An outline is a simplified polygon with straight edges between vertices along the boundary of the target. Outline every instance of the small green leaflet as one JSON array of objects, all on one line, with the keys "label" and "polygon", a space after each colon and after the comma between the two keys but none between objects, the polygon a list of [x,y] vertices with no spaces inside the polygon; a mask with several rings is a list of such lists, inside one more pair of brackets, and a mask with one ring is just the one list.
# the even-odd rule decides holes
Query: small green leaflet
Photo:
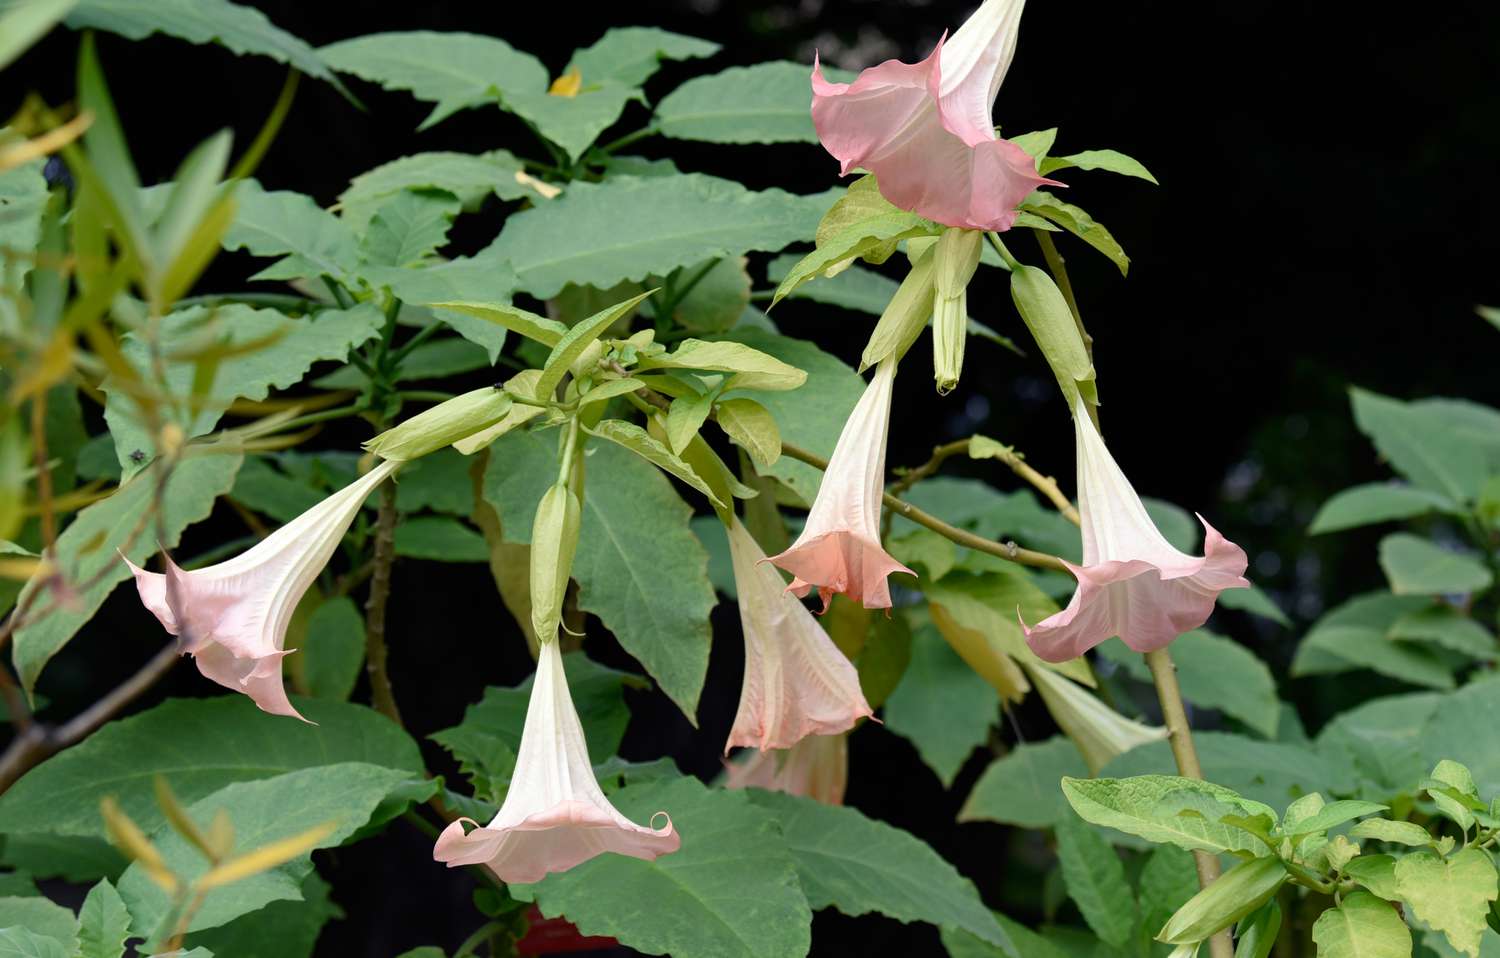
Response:
[{"label": "small green leaflet", "polygon": [[1395,520],[1412,518],[1434,512],[1452,512],[1455,507],[1445,496],[1418,487],[1393,483],[1371,483],[1346,489],[1336,494],[1321,506],[1307,530],[1309,534],[1321,534]]},{"label": "small green leaflet", "polygon": [[79,912],[78,923],[79,958],[121,958],[129,932],[131,917],[122,898],[109,881],[102,880],[90,889]]},{"label": "small green leaflet", "polygon": [[1430,540],[1406,532],[1397,532],[1382,538],[1379,548],[1380,565],[1396,594],[1419,595],[1466,593],[1485,590],[1493,583],[1493,574],[1479,559],[1441,547]]},{"label": "small green leaflet", "polygon": [[1342,903],[1320,914],[1312,930],[1312,938],[1317,945],[1319,958],[1410,958],[1412,951],[1412,938],[1407,925],[1393,906],[1366,892],[1354,892],[1343,898]]},{"label": "small green leaflet", "polygon": [[[1119,151],[1105,149],[1084,151],[1066,156],[1051,156],[1043,158],[1039,166],[1039,171],[1044,176],[1059,170],[1074,168],[1085,170],[1102,170],[1143,179],[1155,185],[1160,185],[1155,177],[1138,161]],[[1049,138],[1043,152],[1052,146]],[[1048,132],[1055,134],[1054,130]]]}]

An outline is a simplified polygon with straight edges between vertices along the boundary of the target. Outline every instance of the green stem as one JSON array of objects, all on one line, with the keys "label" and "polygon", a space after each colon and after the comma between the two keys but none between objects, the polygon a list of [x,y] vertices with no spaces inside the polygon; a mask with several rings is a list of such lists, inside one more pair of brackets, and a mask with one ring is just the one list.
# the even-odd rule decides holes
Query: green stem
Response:
[{"label": "green stem", "polygon": [[243,292],[237,293],[208,294],[180,299],[173,308],[179,310],[192,307],[204,307],[211,308],[228,303],[234,303],[289,312],[307,313],[326,308],[327,304],[302,296],[287,294]]},{"label": "green stem", "polygon": [[1086,354],[1091,364],[1093,360],[1093,339],[1085,329],[1070,280],[1065,265],[1065,261],[1048,232],[1043,230],[1035,230],[1034,232],[1050,271],[1069,308],[1085,347]]},{"label": "green stem", "polygon": [[490,935],[497,931],[502,930],[506,927],[504,923],[497,921],[491,921],[480,927],[462,943],[454,954],[454,958],[465,958],[474,954],[476,949],[488,939]]},{"label": "green stem", "polygon": [[439,331],[445,327],[439,322],[435,322],[421,329],[399,348],[392,353],[390,360],[394,368],[398,368],[401,362],[418,346]]},{"label": "green stem", "polygon": [[653,124],[621,137],[599,148],[602,152],[611,153],[641,140],[657,134],[660,130]]},{"label": "green stem", "polygon": [[277,431],[284,431],[298,428],[308,425],[358,415],[366,410],[366,405],[359,403],[311,413],[288,420],[277,427]]},{"label": "green stem", "polygon": [[1006,265],[1007,269],[1013,272],[1021,267],[1021,263],[1013,256],[1000,239],[997,233],[991,231],[986,233],[986,237],[999,256]]},{"label": "green stem", "polygon": [[342,285],[330,277],[324,276],[323,281],[340,308],[345,309],[350,308],[351,302],[347,294]]},{"label": "green stem", "polygon": [[398,393],[399,397],[405,400],[441,402],[454,398],[454,394],[441,391],[427,390],[405,390]]}]

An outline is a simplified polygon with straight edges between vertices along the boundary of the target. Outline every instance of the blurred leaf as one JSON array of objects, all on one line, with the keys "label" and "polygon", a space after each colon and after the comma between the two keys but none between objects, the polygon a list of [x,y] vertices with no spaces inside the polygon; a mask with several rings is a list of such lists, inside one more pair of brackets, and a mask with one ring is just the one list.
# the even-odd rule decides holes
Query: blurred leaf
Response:
[{"label": "blurred leaf", "polygon": [[397,506],[399,511],[406,513],[427,509],[452,515],[466,517],[472,513],[474,506],[473,484],[468,471],[473,461],[451,449],[444,449],[416,460],[402,468],[397,487]]},{"label": "blurred leaf", "polygon": [[1450,606],[1440,604],[1403,615],[1389,628],[1388,637],[1394,640],[1425,641],[1482,660],[1494,660],[1497,651],[1494,636],[1480,624]]},{"label": "blurred leaf", "polygon": [[[711,633],[707,616],[717,600],[707,576],[707,556],[689,527],[691,511],[656,468],[613,443],[593,443],[588,450],[581,536],[572,574],[579,584],[578,608],[598,616],[693,723],[705,673]],[[492,444],[485,480],[485,499],[499,512],[506,541],[529,543],[535,508],[556,470],[555,443],[553,436],[514,431]]]},{"label": "blurred leaf", "polygon": [[398,556],[444,562],[488,562],[489,550],[480,534],[454,518],[442,516],[423,516],[404,519],[396,529],[395,540],[395,551]]},{"label": "blurred leaf", "polygon": [[[236,830],[236,857],[305,832],[309,823],[324,821],[336,823],[313,847],[336,847],[367,822],[384,798],[412,776],[407,772],[369,764],[353,762],[322,765],[257,780],[230,784],[193,803],[188,812],[196,819],[206,821],[222,808],[227,810]],[[300,899],[302,883],[313,870],[310,856],[306,852],[291,860],[208,893],[188,928],[193,931],[220,926],[275,901]],[[118,891],[129,907],[135,933],[147,936],[156,930],[172,906],[167,895],[134,864],[121,877]],[[174,832],[163,828],[152,835],[170,868],[187,881],[197,881],[210,871],[209,863]]]},{"label": "blurred leaf", "polygon": [[[6,271],[0,275],[6,279],[5,287],[17,283],[32,269],[33,261],[29,255],[37,249],[42,237],[42,220],[49,196],[46,178],[42,175],[46,160],[37,159],[0,172],[0,246],[7,250],[3,258]],[[0,20],[0,36],[11,37],[5,29],[8,25]],[[29,6],[41,9],[47,4],[33,0]]]},{"label": "blurred leaf", "polygon": [[407,90],[416,98],[437,104],[420,128],[427,128],[460,110],[499,102],[506,94],[547,88],[548,71],[536,58],[516,50],[499,38],[469,33],[447,33],[427,31],[410,31],[371,34],[331,44],[318,51],[335,70],[355,75],[388,89]]},{"label": "blurred leaf", "polygon": [[[825,194],[798,196],[774,189],[755,193],[737,183],[698,173],[644,178],[616,177],[599,184],[576,182],[559,198],[511,216],[488,252],[510,261],[520,278],[518,287],[540,298],[552,297],[569,282],[607,288],[622,280],[640,280],[653,273],[663,275],[711,257],[726,257],[754,251],[777,251],[794,242],[810,238],[831,198]],[[621,241],[622,224],[629,224],[628,241]]]},{"label": "blurred leaf", "polygon": [[1072,814],[1065,814],[1055,824],[1059,865],[1069,893],[1091,929],[1104,941],[1122,949],[1135,930],[1139,916],[1123,866],[1115,850],[1093,827]]},{"label": "blurred leaf", "polygon": [[851,807],[826,805],[812,799],[756,789],[749,792],[754,803],[773,812],[780,821],[786,844],[792,853],[808,904],[816,911],[831,906],[852,918],[874,912],[904,922],[920,921],[962,929],[1000,947],[1009,946],[1009,940],[982,903],[974,886],[920,838],[868,817]]},{"label": "blurred leaf", "polygon": [[[1269,739],[1275,739],[1280,716],[1280,707],[1274,679],[1268,667],[1247,648],[1225,637],[1200,629],[1183,634],[1172,644],[1172,656],[1176,665],[1183,696],[1193,704],[1222,711]],[[1143,656],[1130,650],[1121,642],[1111,639],[1098,647],[1101,654],[1127,671],[1140,682],[1152,683],[1152,678]]]},{"label": "blurred leaf", "polygon": [[306,644],[296,653],[301,659],[301,675],[307,694],[319,698],[346,702],[357,683],[365,658],[365,641],[364,617],[354,600],[346,596],[338,596],[320,603],[306,625]]},{"label": "blurred leaf", "polygon": [[1292,622],[1274,601],[1259,587],[1253,584],[1248,589],[1242,588],[1227,590],[1218,596],[1218,605],[1222,608],[1238,609],[1270,620],[1285,628],[1292,628]]},{"label": "blurred leaf", "polygon": [[1489,569],[1478,559],[1446,549],[1427,539],[1404,532],[1391,534],[1382,539],[1379,547],[1380,565],[1391,585],[1392,591],[1399,595],[1427,595],[1465,593],[1486,590],[1493,582],[1493,576]]},{"label": "blurred leaf", "polygon": [[[13,928],[18,926],[38,935],[58,940],[71,948],[76,941],[76,920],[72,911],[38,895],[33,897],[0,897],[0,928]],[[0,947],[0,955],[5,955],[4,950]]]},{"label": "blurred leaf", "polygon": [[233,488],[228,495],[235,501],[280,523],[288,522],[320,502],[326,495],[325,491],[290,476],[270,465],[270,460],[263,456],[249,456],[236,476]]},{"label": "blurred leaf", "polygon": [[465,212],[476,212],[490,194],[507,201],[535,195],[515,176],[523,170],[522,162],[505,149],[475,154],[448,152],[423,152],[400,157],[354,177],[339,198],[340,216],[360,232],[376,211],[393,196],[407,190],[440,190],[453,194]]},{"label": "blurred leaf", "polygon": [[585,85],[604,79],[629,86],[636,86],[644,82],[657,71],[664,60],[682,60],[712,56],[721,49],[719,44],[656,28],[634,26],[609,28],[594,44],[575,52],[569,64],[569,70],[579,70]]},{"label": "blurred leaf", "polygon": [[1076,746],[1064,736],[1056,736],[1039,743],[1019,743],[1007,754],[989,765],[977,781],[958,814],[958,821],[991,821],[1031,828],[1051,828],[1069,808],[1060,784],[1063,777],[1086,778],[1089,771]]},{"label": "blurred leaf", "polygon": [[957,655],[937,631],[929,626],[915,632],[909,663],[898,686],[885,703],[883,717],[887,729],[910,740],[945,787],[949,787],[975,748],[985,743],[990,727],[997,720],[999,703],[995,691]]},{"label": "blurred leaf", "polygon": [[[1021,629],[1021,618],[1033,623],[1058,611],[1056,604],[1037,588],[1025,574],[1012,566],[1006,565],[983,575],[950,573],[939,582],[924,583],[923,587],[936,612],[956,626],[979,636],[990,654],[998,653],[1029,665],[1048,669],[1092,687],[1095,681],[1086,660],[1080,658],[1058,663],[1045,662],[1032,653]],[[958,649],[972,668],[978,668],[976,662],[986,654],[984,648],[976,648],[973,657]],[[952,643],[955,637],[944,627],[945,637]]]},{"label": "blurred leaf", "polygon": [[460,208],[458,200],[445,192],[434,190],[404,190],[390,196],[378,207],[368,224],[360,244],[361,256],[366,261],[381,266],[408,267],[420,265],[447,243],[447,234]]},{"label": "blurred leaf", "polygon": [[1399,617],[1427,606],[1430,600],[1419,596],[1401,596],[1380,592],[1356,597],[1335,608],[1318,620],[1299,645],[1290,670],[1292,676],[1335,673],[1367,668],[1406,682],[1437,688],[1451,688],[1453,684],[1451,667],[1423,647],[1391,642],[1386,637],[1388,631]]},{"label": "blurred leaf", "polygon": [[380,764],[411,779],[424,774],[416,742],[386,718],[364,706],[296,698],[297,709],[318,725],[289,722],[259,711],[245,696],[232,694],[206,699],[172,699],[142,713],[111,722],[79,744],[55,756],[30,771],[0,799],[0,831],[8,833],[53,833],[63,835],[104,836],[97,805],[103,796],[114,796],[127,814],[148,831],[158,830],[164,821],[153,796],[153,778],[166,774],[179,798],[190,805],[230,783],[273,776],[335,762]]},{"label": "blurred leaf", "polygon": [[146,233],[146,220],[140,204],[140,182],[97,57],[93,36],[85,35],[80,51],[77,82],[79,107],[93,114],[94,119],[82,137],[88,164],[75,170],[81,179],[98,181],[99,197],[106,205],[119,229],[118,239],[128,252],[137,256],[140,267],[150,272],[152,253]]},{"label": "blurred leaf", "polygon": [[216,955],[237,958],[311,958],[318,937],[324,925],[331,919],[343,917],[344,913],[329,897],[330,887],[316,872],[310,872],[303,881],[300,890],[301,901],[275,901],[252,913],[244,915],[225,925],[195,933],[188,938],[187,945],[207,948]]},{"label": "blurred leaf", "polygon": [[[106,498],[83,509],[57,539],[56,547],[61,574],[78,589],[69,602],[20,626],[14,634],[12,658],[23,685],[30,691],[44,666],[93,616],[118,584],[131,576],[117,549],[140,566],[157,551],[156,531],[163,537],[162,548],[175,548],[184,528],[207,517],[216,498],[230,489],[242,456],[214,450],[183,459],[173,468],[162,497],[162,515],[151,533],[141,533],[151,513],[156,490],[157,465]],[[32,581],[23,589],[19,604],[43,585]],[[37,597],[38,609],[48,608],[54,597],[48,594]]]},{"label": "blurred leaf", "polygon": [[7,66],[45,35],[77,5],[78,0],[19,0],[0,12],[0,68]]},{"label": "blurred leaf", "polygon": [[1350,393],[1355,421],[1395,470],[1418,485],[1458,503],[1472,501],[1486,477],[1485,461],[1480,448],[1465,440],[1441,409],[1424,408],[1354,387]]},{"label": "blurred leaf", "polygon": [[69,945],[55,938],[35,933],[19,926],[4,928],[0,928],[0,956],[7,958],[65,958],[73,958]]},{"label": "blurred leaf", "polygon": [[[685,283],[707,265],[707,271],[674,308],[673,317],[678,323],[695,332],[720,332],[733,327],[749,304],[752,284],[746,268],[747,258],[742,256],[729,256],[680,270],[678,282]],[[652,280],[649,285],[660,285]]]},{"label": "blurred leaf", "polygon": [[[808,107],[811,101],[810,68],[802,63],[778,61],[729,68],[719,73],[690,79],[661,100],[656,109],[656,122],[662,134],[672,138],[735,144],[797,142],[817,144],[818,140]],[[825,77],[834,82],[846,82],[854,77],[850,72],[825,67]]]},{"label": "blurred leaf", "polygon": [[103,878],[115,878],[127,867],[128,861],[112,846],[102,838],[56,835],[35,832],[22,834],[8,833],[0,856],[0,863],[22,870],[39,878],[59,878],[73,883],[84,884]]},{"label": "blurred leaf", "polygon": [[1308,534],[1315,535],[1394,520],[1412,518],[1435,511],[1450,512],[1456,508],[1445,496],[1418,487],[1391,483],[1371,483],[1343,490],[1324,503],[1307,529]]},{"label": "blurred leaf", "polygon": [[1461,763],[1469,768],[1481,795],[1492,796],[1500,792],[1500,742],[1493,736],[1477,732],[1494,727],[1491,723],[1500,720],[1500,678],[1485,677],[1445,696],[1421,730],[1419,753],[1427,759],[1423,764],[1431,764],[1431,757],[1440,757]]}]

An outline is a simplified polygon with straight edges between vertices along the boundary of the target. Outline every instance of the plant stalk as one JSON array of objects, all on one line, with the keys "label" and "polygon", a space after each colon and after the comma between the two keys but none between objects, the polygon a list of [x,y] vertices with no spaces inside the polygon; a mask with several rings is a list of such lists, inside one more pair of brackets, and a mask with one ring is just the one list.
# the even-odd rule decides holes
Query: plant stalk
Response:
[{"label": "plant stalk", "polygon": [[396,491],[393,483],[387,481],[381,485],[381,498],[378,516],[370,594],[366,606],[366,647],[367,669],[371,685],[372,703],[376,709],[402,726],[402,720],[394,695],[388,668],[388,648],[386,640],[386,609],[390,591],[391,573],[394,560],[394,530],[396,522]]}]

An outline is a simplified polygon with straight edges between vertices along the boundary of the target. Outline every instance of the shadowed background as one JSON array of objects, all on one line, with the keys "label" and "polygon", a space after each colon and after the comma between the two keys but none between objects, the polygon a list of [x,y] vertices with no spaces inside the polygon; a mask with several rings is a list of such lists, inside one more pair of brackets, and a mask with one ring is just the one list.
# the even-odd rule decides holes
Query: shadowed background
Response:
[{"label": "shadowed background", "polygon": [[[1058,152],[1114,147],[1143,161],[1163,185],[1070,169],[1064,196],[1107,225],[1133,259],[1129,277],[1069,236],[1060,239],[1095,347],[1107,436],[1138,490],[1202,513],[1251,555],[1250,573],[1299,624],[1293,632],[1232,612],[1214,623],[1283,670],[1302,627],[1330,603],[1379,584],[1374,529],[1309,540],[1301,533],[1317,506],[1337,489],[1388,475],[1347,412],[1350,384],[1405,398],[1441,393],[1500,404],[1500,334],[1472,314],[1475,303],[1500,301],[1491,218],[1500,208],[1495,166],[1500,147],[1500,90],[1494,79],[1500,4],[1451,2],[1399,20],[1354,3],[1065,3],[1034,0],[994,116],[1005,134],[1059,126]],[[725,44],[707,63],[667,64],[646,86],[654,100],[690,76],[769,59],[823,60],[855,70],[893,56],[914,62],[972,11],[974,2],[685,2],[612,5],[258,2],[273,22],[316,45],[365,33],[417,29],[487,32],[539,57],[555,72],[608,27],[648,23]],[[392,661],[402,710],[418,736],[454,724],[487,684],[515,684],[531,666],[484,567],[402,561],[395,570]],[[193,143],[227,125],[243,146],[260,126],[283,80],[279,64],[163,38],[134,43],[103,35],[100,54],[144,181],[164,180]],[[541,152],[519,121],[496,110],[468,111],[417,134],[429,105],[350,79],[366,111],[306,78],[288,121],[257,175],[268,187],[298,190],[330,204],[354,174],[418,150]],[[980,431],[1018,447],[1072,492],[1072,428],[1045,364],[975,339],[959,390],[943,399],[931,390],[924,339],[898,382],[888,464],[916,465],[939,443]],[[422,943],[452,947],[482,920],[468,903],[470,881],[430,863],[428,840],[397,825],[384,838],[317,856],[349,918],[324,931],[319,954],[385,957]],[[983,763],[977,756],[946,794],[904,740],[870,725],[852,736],[849,804],[918,833],[978,884],[988,902],[1035,922],[1038,892],[1008,882],[999,865],[1032,839],[996,825],[951,823]],[[686,771],[710,775],[735,707],[741,664],[734,607],[715,612],[717,641],[696,733],[662,695],[631,692],[635,717],[622,752],[631,759],[673,754]],[[123,589],[42,679],[57,714],[68,714],[116,683],[164,640],[156,624]],[[759,187],[812,193],[834,184],[838,166],[815,145],[736,147],[645,140],[637,151]],[[933,929],[824,913],[817,918],[814,953],[935,953]],[[60,30],[11,68],[2,108],[12,111],[28,88],[56,103],[71,98],[77,34]],[[773,315],[785,334],[813,339],[846,360],[858,358],[871,318],[791,300]],[[1026,346],[1001,271],[982,270],[969,293],[971,314]],[[1315,682],[1282,683],[1312,726],[1336,705]],[[224,254],[199,288],[239,289],[254,261]],[[497,216],[461,218],[453,251],[470,253],[493,238]],[[184,664],[148,699],[215,692]],[[1016,487],[1002,468],[954,460],[946,471]],[[1049,735],[1046,712],[1024,709],[1018,721],[1028,739]],[[348,422],[316,442],[347,448],[367,435]],[[592,641],[590,654],[614,666],[636,668],[611,642]],[[186,556],[215,541],[214,522],[186,537]],[[1018,234],[1009,245],[1024,261],[1041,262],[1034,242]],[[647,113],[631,105],[613,134],[639,128]],[[434,768],[452,772],[444,753],[427,744]]]}]

